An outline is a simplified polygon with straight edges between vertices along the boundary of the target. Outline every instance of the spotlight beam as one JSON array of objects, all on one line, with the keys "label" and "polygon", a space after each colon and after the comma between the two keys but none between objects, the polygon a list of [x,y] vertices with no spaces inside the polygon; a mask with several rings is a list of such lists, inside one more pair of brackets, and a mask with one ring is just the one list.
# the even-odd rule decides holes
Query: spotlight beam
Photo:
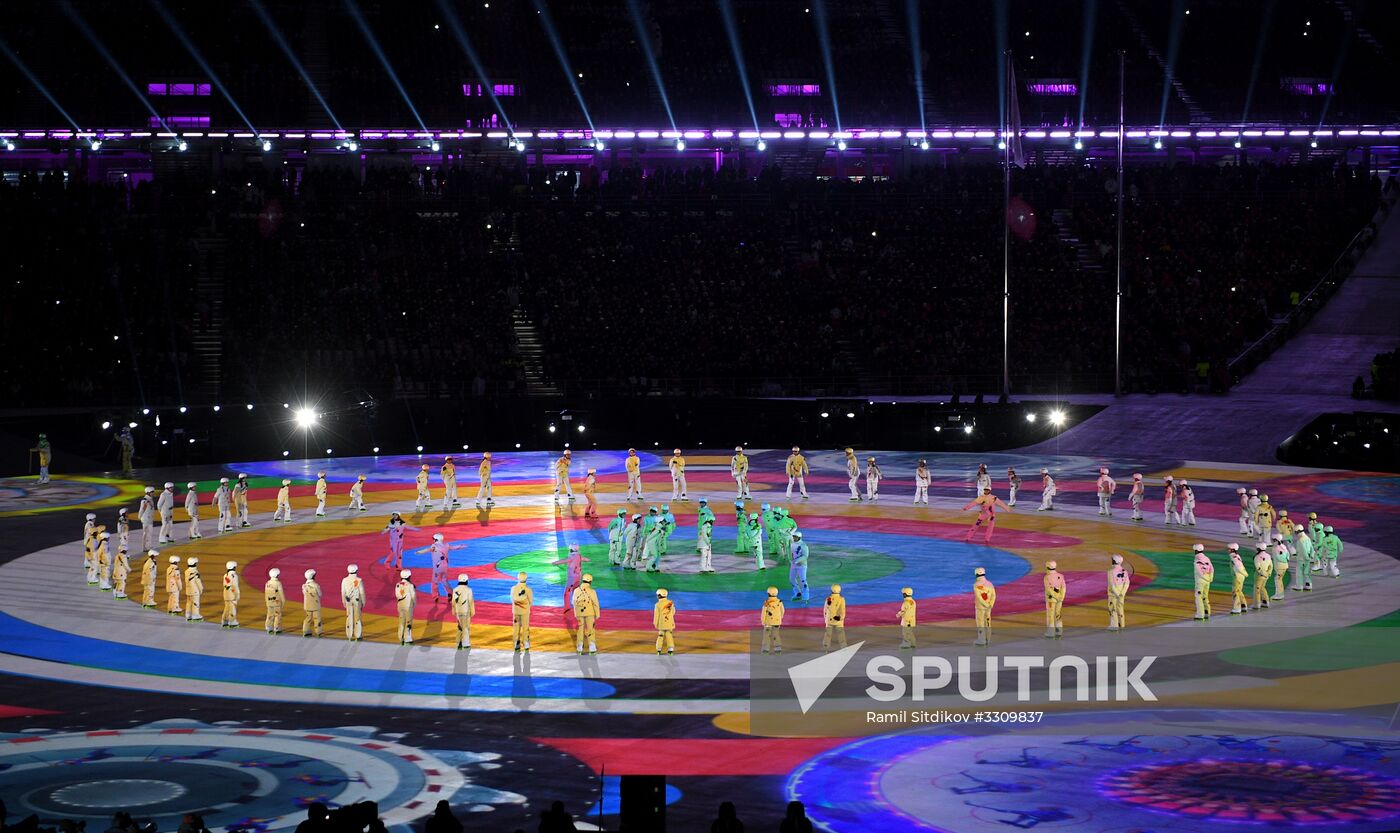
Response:
[{"label": "spotlight beam", "polygon": [[1083,17],[1083,27],[1080,82],[1078,91],[1079,105],[1079,116],[1078,124],[1081,130],[1085,122],[1085,113],[1087,102],[1087,96],[1095,35],[1098,9],[1098,0],[1086,0]]},{"label": "spotlight beam", "polygon": [[1277,0],[1267,0],[1261,14],[1260,27],[1256,42],[1255,54],[1242,114],[1241,124],[1246,123],[1252,106],[1252,102],[1261,68],[1264,52],[1267,46],[1269,31]]},{"label": "spotlight beam", "polygon": [[[480,80],[494,107],[508,131],[513,134],[514,129],[499,98],[495,93],[494,87],[485,70],[459,19],[446,0],[438,0],[437,4],[459,46],[468,59]],[[584,114],[587,119],[588,114],[585,108]]]},{"label": "spotlight beam", "polygon": [[50,103],[76,131],[81,129],[77,123],[59,103],[42,82],[32,72],[16,53],[12,51],[4,41],[0,39],[0,50],[21,72],[29,81]]},{"label": "spotlight beam", "polygon": [[906,16],[910,34],[910,44],[920,124],[920,129],[926,132],[927,128],[924,101],[924,83],[922,62],[921,29],[918,16],[918,0],[905,0]]},{"label": "spotlight beam", "polygon": [[757,130],[759,126],[745,62],[743,58],[737,27],[733,12],[731,0],[717,0],[744,94],[755,130]]},{"label": "spotlight beam", "polygon": [[637,0],[626,0],[638,41],[648,65],[672,129],[676,130],[676,123],[666,90],[654,52],[651,45],[650,34],[643,24],[641,13]]},{"label": "spotlight beam", "polygon": [[60,6],[62,10],[118,76],[142,104],[151,116],[166,130],[170,129],[163,117],[150,105],[149,101],[136,84],[117,62],[115,58],[95,34],[68,0],[62,0]]},{"label": "spotlight beam", "polygon": [[400,94],[421,130],[426,131],[426,125],[413,104],[406,90],[391,65],[377,40],[373,35],[355,0],[345,0],[345,5],[381,65]]},{"label": "spotlight beam", "polygon": [[1336,87],[1357,29],[1354,22],[1343,27],[1338,53],[1332,69],[1330,84],[1318,122],[1319,127],[1325,124],[1335,93]]},{"label": "spotlight beam", "polygon": [[300,75],[313,95],[319,103],[337,129],[342,129],[342,124],[334,115],[330,107],[305,68],[295,55],[280,29],[270,15],[261,0],[250,0],[253,9],[289,61]]},{"label": "spotlight beam", "polygon": [[[575,75],[544,0],[533,0],[537,15],[545,31],[576,100],[580,107],[585,120],[589,124],[590,131],[594,129],[594,125],[580,89],[575,79]],[[439,5],[444,5],[446,0],[438,0]]]},{"label": "spotlight beam", "polygon": [[840,115],[832,52],[826,12],[825,0],[812,0],[812,5],[818,37],[824,63],[836,128],[838,132],[843,130]]},{"label": "spotlight beam", "polygon": [[1172,16],[1170,24],[1163,87],[1158,125],[1165,124],[1167,107],[1173,88],[1173,82],[1175,78],[1175,69],[1180,50],[1185,13],[1185,0],[1173,0],[1171,12]]},{"label": "spotlight beam", "polygon": [[160,0],[148,0],[167,26],[195,60],[213,84],[226,99],[246,126],[254,133],[258,132],[219,77],[179,26],[178,22]]}]

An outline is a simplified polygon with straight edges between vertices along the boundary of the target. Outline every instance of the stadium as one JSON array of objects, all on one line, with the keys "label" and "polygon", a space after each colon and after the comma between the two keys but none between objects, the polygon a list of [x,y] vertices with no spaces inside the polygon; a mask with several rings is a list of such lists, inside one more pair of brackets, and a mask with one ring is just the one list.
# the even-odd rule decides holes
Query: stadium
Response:
[{"label": "stadium", "polygon": [[1359,0],[1006,0],[961,4],[916,0],[430,0],[18,1],[0,16],[0,223],[5,257],[0,422],[0,829],[13,831],[392,833],[551,831],[1094,831],[1400,831],[1400,483],[1400,86],[1400,6]]}]

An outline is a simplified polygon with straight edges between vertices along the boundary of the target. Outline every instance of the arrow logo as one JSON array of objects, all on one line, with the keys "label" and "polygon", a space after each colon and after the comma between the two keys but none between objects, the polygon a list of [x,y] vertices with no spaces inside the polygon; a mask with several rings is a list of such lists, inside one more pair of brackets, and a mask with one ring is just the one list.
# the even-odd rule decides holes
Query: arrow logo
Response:
[{"label": "arrow logo", "polygon": [[863,645],[863,641],[789,668],[787,672],[792,682],[801,711],[806,714],[828,687],[840,674]]}]

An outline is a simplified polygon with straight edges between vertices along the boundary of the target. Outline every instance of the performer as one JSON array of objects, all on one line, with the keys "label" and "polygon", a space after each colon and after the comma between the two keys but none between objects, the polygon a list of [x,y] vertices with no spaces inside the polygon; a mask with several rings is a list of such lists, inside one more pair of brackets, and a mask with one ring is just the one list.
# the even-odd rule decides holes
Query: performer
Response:
[{"label": "performer", "polygon": [[315,513],[317,517],[324,517],[326,513],[325,510],[328,489],[325,471],[319,471],[317,477],[314,494],[317,500],[317,508]]},{"label": "performer", "polygon": [[97,532],[96,513],[87,513],[84,526],[83,535],[84,554],[83,565],[87,583],[93,585],[98,584],[97,573],[93,553],[95,546]]},{"label": "performer", "polygon": [[130,527],[127,515],[128,511],[125,507],[121,507],[118,511],[116,523],[118,546],[119,549],[128,549],[130,541]]},{"label": "performer", "polygon": [[398,512],[393,512],[390,519],[380,534],[389,536],[389,555],[386,561],[386,567],[391,570],[403,569],[403,558],[404,540],[406,531],[420,531],[419,528],[409,526]]},{"label": "performer", "polygon": [[302,587],[304,617],[302,633],[304,638],[314,637],[319,638],[323,636],[322,606],[322,591],[319,583],[315,581],[316,573],[315,569],[309,569],[304,572],[305,581]]},{"label": "performer", "polygon": [[610,564],[615,567],[620,566],[623,562],[624,551],[623,546],[623,539],[627,524],[625,509],[618,509],[615,517],[610,523],[608,528],[609,558]]},{"label": "performer", "polygon": [[563,609],[568,610],[573,604],[572,598],[575,591],[581,584],[583,574],[581,564],[592,561],[581,555],[580,546],[572,543],[569,547],[567,558],[552,561],[551,565],[567,565],[567,577],[566,586],[563,595]]},{"label": "performer", "polygon": [[492,481],[492,455],[491,451],[485,451],[478,469],[480,483],[475,503],[479,507],[483,505],[483,501],[486,506],[494,506],[495,502],[493,498]]},{"label": "performer", "polygon": [[1269,582],[1274,570],[1272,557],[1269,553],[1267,544],[1261,542],[1256,545],[1256,554],[1254,558],[1254,565],[1255,569],[1253,585],[1253,609],[1257,611],[1270,607]]},{"label": "performer", "polygon": [[238,473],[233,490],[235,512],[239,520],[240,528],[250,528],[248,501],[248,494],[250,489],[248,475],[244,473]]},{"label": "performer", "polygon": [[[1270,600],[1277,601],[1284,599],[1284,590],[1286,583],[1286,575],[1289,570],[1291,551],[1284,541],[1281,534],[1276,532],[1272,549],[1272,556],[1275,591]],[[1297,529],[1301,532],[1301,526]]]},{"label": "performer", "polygon": [[1343,543],[1336,533],[1332,525],[1326,525],[1324,529],[1324,534],[1319,546],[1314,549],[1320,551],[1322,566],[1321,573],[1335,579],[1339,578],[1338,559],[1343,550]]},{"label": "performer", "polygon": [[1007,473],[1009,488],[1009,498],[1007,502],[1008,506],[1013,507],[1016,505],[1017,497],[1021,483],[1021,479],[1014,469],[1008,466]]},{"label": "performer", "polygon": [[681,453],[681,449],[675,448],[671,459],[668,464],[670,470],[673,486],[672,500],[688,501],[685,471],[686,462]]},{"label": "performer", "polygon": [[402,645],[413,645],[413,631],[414,611],[416,603],[416,589],[411,580],[412,572],[406,569],[399,572],[400,580],[395,587],[395,595],[397,614],[398,632]]},{"label": "performer", "polygon": [[807,602],[810,598],[807,577],[809,550],[801,532],[795,530],[792,536],[793,540],[791,553],[790,572],[789,578],[793,593],[791,599],[795,601],[800,599]]},{"label": "performer", "polygon": [[1297,532],[1296,541],[1296,562],[1294,566],[1294,576],[1292,588],[1295,591],[1310,592],[1312,588],[1311,575],[1314,570],[1319,568],[1315,545],[1311,538],[1306,531],[1300,528]]},{"label": "performer", "polygon": [[153,609],[156,605],[156,588],[159,552],[151,549],[147,554],[147,559],[143,566],[142,573],[142,597],[141,608],[146,609]]},{"label": "performer", "polygon": [[440,469],[440,474],[444,487],[444,499],[442,507],[444,511],[460,505],[457,487],[456,468],[453,455],[446,455]]},{"label": "performer", "polygon": [[1125,610],[1126,594],[1130,588],[1131,578],[1127,571],[1123,556],[1114,553],[1111,557],[1111,566],[1108,572],[1107,581],[1109,620],[1108,630],[1117,631],[1126,627],[1126,614]]},{"label": "performer", "polygon": [[1045,638],[1062,638],[1063,634],[1062,611],[1063,602],[1067,591],[1065,577],[1058,571],[1056,560],[1046,562],[1046,574],[1043,580],[1046,604],[1046,627]]},{"label": "performer", "polygon": [[882,477],[882,473],[876,462],[876,458],[872,456],[867,458],[867,463],[865,472],[866,476],[866,499],[873,502],[879,500],[879,482]]},{"label": "performer", "polygon": [[900,649],[915,649],[916,643],[917,604],[913,595],[913,590],[910,586],[901,589],[902,599],[897,618],[901,627],[901,638]]},{"label": "performer", "polygon": [[1133,482],[1129,497],[1130,504],[1132,508],[1131,520],[1140,522],[1144,519],[1141,509],[1145,494],[1145,487],[1143,481],[1143,476],[1140,472],[1133,475]]},{"label": "performer", "polygon": [[111,579],[110,545],[109,546],[110,534],[105,530],[105,526],[98,526],[97,541],[95,552],[99,583],[99,589],[105,592],[112,590]]},{"label": "performer", "polygon": [[765,654],[782,652],[780,631],[785,611],[784,605],[778,597],[778,587],[771,586],[767,588],[767,595],[760,611],[760,620],[763,630],[761,652]]},{"label": "performer", "polygon": [[1042,501],[1037,511],[1051,511],[1054,509],[1053,500],[1057,492],[1055,482],[1046,468],[1041,468],[1040,472],[1042,479]]},{"label": "performer", "polygon": [[764,559],[763,539],[760,519],[758,513],[750,513],[748,521],[747,536],[747,541],[750,547],[750,554],[755,562],[756,569],[761,571],[767,569]]},{"label": "performer", "polygon": [[438,604],[438,589],[441,585],[443,598],[450,597],[447,575],[449,568],[449,550],[442,533],[435,533],[431,547],[432,571],[430,581],[430,592],[434,605]]},{"label": "performer", "polygon": [[823,613],[825,628],[822,644],[823,650],[830,650],[833,640],[839,642],[841,648],[848,647],[845,633],[846,601],[841,594],[842,588],[838,583],[830,586],[830,592],[824,602]]},{"label": "performer", "polygon": [[1258,509],[1261,504],[1257,488],[1251,488],[1248,493],[1247,506],[1246,504],[1249,526],[1249,536],[1257,539],[1261,538],[1261,532],[1257,526],[1258,519],[1256,514]]},{"label": "performer", "polygon": [[572,595],[571,603],[574,616],[577,622],[577,653],[581,655],[585,653],[585,643],[589,655],[597,653],[596,636],[596,623],[600,616],[601,610],[597,595],[592,586],[593,578],[591,574],[582,574],[579,585]]},{"label": "performer", "polygon": [[736,529],[735,554],[748,555],[750,551],[750,546],[748,540],[748,531],[747,514],[745,510],[745,502],[737,499],[734,504],[735,509]]},{"label": "performer", "polygon": [[142,539],[143,549],[150,549],[152,545],[152,538],[155,509],[154,487],[146,486],[138,507],[138,518],[142,524]]},{"label": "performer", "polygon": [[561,494],[566,494],[569,502],[574,502],[575,498],[570,479],[570,469],[572,462],[572,450],[566,448],[562,456],[555,461],[554,468],[554,499],[557,503]]},{"label": "performer", "polygon": [[187,562],[187,568],[184,576],[185,584],[184,588],[186,601],[185,612],[187,622],[194,622],[203,621],[200,607],[203,589],[204,589],[202,579],[198,571],[198,557],[188,557]]},{"label": "performer", "polygon": [[291,479],[283,479],[276,498],[276,508],[273,519],[274,523],[278,521],[291,522],[290,489]]},{"label": "performer", "polygon": [[1248,577],[1248,571],[1239,552],[1239,544],[1231,542],[1227,548],[1231,562],[1232,580],[1232,604],[1231,615],[1239,615],[1249,611],[1249,604],[1244,592],[1244,587]]},{"label": "performer", "polygon": [[168,615],[180,615],[182,609],[180,598],[183,585],[183,579],[180,564],[180,559],[178,555],[170,555],[166,572],[167,610]]},{"label": "performer", "polygon": [[52,456],[51,446],[45,434],[40,433],[35,447],[28,450],[32,453],[37,453],[39,458],[39,477],[36,485],[47,485],[50,481],[50,468]]},{"label": "performer", "polygon": [[221,593],[223,604],[220,623],[221,628],[237,628],[239,625],[237,617],[237,607],[241,599],[241,585],[237,571],[238,562],[229,560],[226,564],[226,571],[222,579]]},{"label": "performer", "polygon": [[1186,525],[1195,526],[1196,522],[1195,512],[1196,500],[1194,493],[1187,480],[1183,479],[1179,485],[1180,515],[1181,519]]},{"label": "performer", "polygon": [[699,526],[698,539],[700,550],[699,568],[698,572],[704,574],[711,574],[715,573],[712,562],[712,540],[714,521],[713,514],[703,520]]},{"label": "performer", "polygon": [[123,428],[119,434],[114,436],[120,445],[121,467],[122,474],[125,479],[133,476],[134,440],[129,426]]},{"label": "performer", "polygon": [[798,446],[793,446],[792,451],[786,460],[785,469],[788,479],[786,497],[791,500],[793,486],[796,484],[803,499],[809,499],[805,484],[805,477],[810,470],[806,460]]},{"label": "performer", "polygon": [[220,533],[231,532],[233,528],[232,520],[233,516],[232,508],[233,498],[228,477],[221,477],[218,486],[213,495],[212,502],[216,506],[218,519],[215,527]]},{"label": "performer", "polygon": [[282,634],[282,619],[285,600],[285,592],[280,577],[280,569],[275,567],[269,570],[269,577],[264,589],[264,596],[266,608],[265,629],[268,634]]},{"label": "performer", "polygon": [[629,448],[625,464],[628,481],[628,487],[627,500],[630,501],[634,499],[640,502],[644,500],[642,483],[640,473],[640,461],[635,448]]},{"label": "performer", "polygon": [[512,605],[512,632],[515,651],[530,651],[530,617],[533,601],[533,592],[527,584],[528,573],[521,571],[518,575],[517,584],[513,586],[511,593]]},{"label": "performer", "polygon": [[1204,551],[1204,545],[1196,544],[1193,548],[1195,555],[1195,565],[1194,570],[1196,611],[1195,620],[1204,621],[1210,617],[1211,610],[1210,589],[1214,574],[1213,564]]},{"label": "performer", "polygon": [[360,641],[362,637],[362,613],[365,599],[363,582],[358,575],[358,568],[356,564],[351,564],[346,567],[347,574],[342,580],[341,591],[342,599],[346,613],[346,637],[348,641]]},{"label": "performer", "polygon": [[975,481],[974,498],[978,497],[986,493],[986,490],[992,489],[992,480],[985,463],[979,465]]},{"label": "performer", "polygon": [[469,576],[465,574],[460,574],[457,580],[457,585],[452,592],[451,601],[453,613],[458,625],[458,633],[457,650],[463,650],[471,647],[471,640],[470,636],[471,620],[475,613],[474,596],[469,584]]},{"label": "performer", "polygon": [[1290,518],[1286,509],[1280,509],[1278,513],[1277,527],[1278,531],[1286,545],[1291,545],[1296,531],[1296,526]]},{"label": "performer", "polygon": [[663,647],[666,654],[674,654],[675,650],[674,636],[676,608],[668,597],[668,591],[664,588],[658,588],[656,594],[658,601],[654,607],[653,618],[654,626],[658,634],[656,642],[656,651],[658,655],[663,654]]},{"label": "performer", "polygon": [[1102,466],[1099,470],[1099,476],[1096,482],[1096,491],[1098,499],[1099,512],[1100,516],[1112,516],[1111,499],[1117,488],[1117,483],[1109,474],[1109,469]]},{"label": "performer", "polygon": [[1254,528],[1256,533],[1255,537],[1261,540],[1268,540],[1272,533],[1276,516],[1274,508],[1269,502],[1269,496],[1266,494],[1261,497],[1258,505],[1255,510],[1255,521]]},{"label": "performer", "polygon": [[368,511],[364,503],[363,494],[364,484],[366,480],[366,476],[362,473],[352,485],[349,490],[350,500],[348,511]]},{"label": "performer", "polygon": [[965,537],[965,542],[969,542],[976,530],[985,526],[984,539],[984,544],[989,544],[995,527],[996,517],[996,509],[999,507],[1008,511],[1013,511],[1003,502],[992,494],[991,487],[987,487],[983,494],[963,507],[964,511],[977,507],[979,513],[978,517]]},{"label": "performer", "polygon": [[926,460],[921,459],[916,468],[915,474],[916,490],[914,500],[914,505],[928,505],[928,493],[931,480],[931,474],[927,466]]},{"label": "performer", "polygon": [[1181,519],[1176,507],[1177,499],[1174,478],[1168,474],[1164,479],[1164,523],[1168,526],[1174,524],[1181,525]]},{"label": "performer", "polygon": [[850,496],[849,500],[853,502],[860,502],[861,500],[857,486],[859,475],[859,467],[857,459],[852,448],[848,447],[845,450],[845,456],[846,470],[848,477],[848,487],[850,491]]},{"label": "performer", "polygon": [[1238,520],[1239,526],[1239,535],[1250,535],[1251,529],[1251,511],[1249,507],[1249,498],[1247,489],[1243,487],[1238,487],[1236,491],[1238,498],[1240,512]]},{"label": "performer", "polygon": [[595,468],[587,469],[583,490],[587,504],[584,514],[584,517],[598,518],[598,506],[596,496],[597,481]]},{"label": "performer", "polygon": [[643,532],[643,519],[639,513],[634,513],[624,532],[623,542],[624,558],[622,566],[626,569],[635,570],[640,562],[645,542],[645,536]]},{"label": "performer", "polygon": [[989,644],[993,608],[996,600],[996,591],[994,585],[987,579],[985,567],[977,567],[974,572],[975,578],[973,593],[976,618],[977,636],[975,645],[984,646]]},{"label": "performer", "polygon": [[430,490],[429,464],[421,464],[420,469],[415,478],[416,496],[415,509],[420,514],[426,511],[431,507],[432,501]]},{"label": "performer", "polygon": [[749,470],[749,461],[742,446],[735,446],[735,453],[731,459],[731,476],[736,482],[736,499],[749,498],[748,474]]},{"label": "performer", "polygon": [[696,550],[698,554],[701,550],[699,536],[700,527],[708,520],[713,524],[716,518],[715,513],[709,505],[707,498],[701,498],[698,503],[697,512],[697,545]]},{"label": "performer", "polygon": [[163,490],[157,499],[156,508],[160,515],[161,521],[159,544],[173,543],[174,483],[166,482]]},{"label": "performer", "polygon": [[774,536],[777,542],[777,554],[779,561],[790,559],[793,540],[793,536],[797,531],[797,523],[790,515],[787,509],[780,507],[776,510],[777,519],[774,525]]}]

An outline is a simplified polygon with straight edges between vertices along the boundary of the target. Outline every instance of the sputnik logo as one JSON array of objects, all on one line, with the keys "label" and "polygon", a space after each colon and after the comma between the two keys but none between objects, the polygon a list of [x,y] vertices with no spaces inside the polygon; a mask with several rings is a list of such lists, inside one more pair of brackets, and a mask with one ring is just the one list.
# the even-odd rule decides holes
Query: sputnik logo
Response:
[{"label": "sputnik logo", "polygon": [[802,713],[806,714],[830,685],[840,674],[864,644],[863,641],[839,650],[799,664],[788,669],[788,674],[792,683]]}]

